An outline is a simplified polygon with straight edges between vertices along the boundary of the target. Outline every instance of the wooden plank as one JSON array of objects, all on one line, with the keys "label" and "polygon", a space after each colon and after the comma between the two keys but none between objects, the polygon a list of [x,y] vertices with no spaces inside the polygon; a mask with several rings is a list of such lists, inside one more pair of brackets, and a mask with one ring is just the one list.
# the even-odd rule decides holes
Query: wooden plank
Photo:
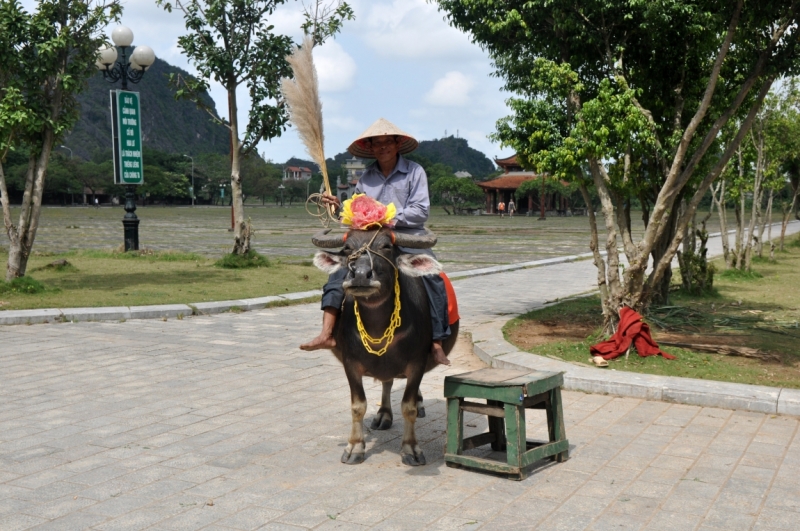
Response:
[{"label": "wooden plank", "polygon": [[535,395],[526,397],[523,402],[523,407],[528,408],[544,409],[542,407],[535,407],[538,405],[549,400],[550,396],[550,391],[546,391]]},{"label": "wooden plank", "polygon": [[505,404],[506,443],[507,447],[506,451],[508,464],[517,468],[521,467],[521,455],[525,452],[524,423],[524,409],[520,406],[509,404]]},{"label": "wooden plank", "polygon": [[551,376],[528,383],[525,387],[525,392],[526,396],[531,396],[546,392],[554,388],[563,386],[563,373],[556,373]]},{"label": "wooden plank", "polygon": [[495,442],[497,438],[495,434],[490,432],[486,432],[481,434],[470,437],[463,440],[463,450],[465,451],[491,443]]},{"label": "wooden plank", "polygon": [[447,435],[446,452],[454,454],[458,454],[462,453],[463,447],[463,413],[460,408],[461,398],[447,398],[447,405],[448,412],[447,417]]},{"label": "wooden plank", "polygon": [[444,393],[445,397],[461,397],[485,399],[495,400],[505,403],[521,404],[524,399],[523,389],[520,387],[487,387],[461,382],[452,382],[445,381]]},{"label": "wooden plank", "polygon": [[493,406],[465,401],[461,402],[461,410],[494,417],[499,417],[503,418],[505,415],[504,409],[501,407]]},{"label": "wooden plank", "polygon": [[[521,378],[530,373],[530,371],[525,371],[509,369],[504,369],[487,368],[458,375],[447,376],[446,379],[460,382],[471,383],[479,385],[505,385],[504,382]],[[524,385],[524,381],[519,385]]]},{"label": "wooden plank", "polygon": [[460,381],[465,381],[485,383],[501,382],[522,377],[530,373],[532,371],[524,370],[509,369],[485,368],[457,375],[453,375],[446,377],[448,378]]},{"label": "wooden plank", "polygon": [[520,467],[523,468],[545,458],[568,451],[569,445],[568,440],[564,440],[537,447],[524,453],[521,457],[520,463]]},{"label": "wooden plank", "polygon": [[470,467],[493,472],[512,474],[519,474],[520,470],[519,467],[510,466],[506,464],[484,458],[446,453],[444,457],[446,462],[451,462]]},{"label": "wooden plank", "polygon": [[560,374],[563,376],[563,372],[551,371],[542,371],[536,370],[524,375],[513,379],[507,380],[506,383],[510,385],[525,385],[531,382],[535,382],[549,379]]}]

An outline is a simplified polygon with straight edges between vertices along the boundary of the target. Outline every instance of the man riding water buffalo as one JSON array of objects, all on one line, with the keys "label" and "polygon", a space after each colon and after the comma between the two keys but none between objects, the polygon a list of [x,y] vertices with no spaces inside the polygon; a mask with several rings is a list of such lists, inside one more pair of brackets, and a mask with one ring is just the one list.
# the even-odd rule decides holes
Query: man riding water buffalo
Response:
[{"label": "man riding water buffalo", "polygon": [[[377,161],[367,168],[356,186],[355,193],[364,194],[384,204],[393,204],[396,210],[394,231],[414,235],[424,234],[424,224],[428,218],[430,204],[426,173],[420,165],[403,157],[418,147],[417,140],[386,120],[381,118],[373,124],[349,146],[348,152],[357,157],[373,158]],[[437,364],[450,365],[441,343],[451,335],[448,314],[448,299],[444,280],[437,274],[421,276],[428,297],[433,335],[431,354]],[[333,349],[336,345],[334,330],[344,299],[343,282],[348,272],[347,268],[342,268],[329,276],[328,283],[324,286],[322,299],[323,319],[322,331],[316,338],[300,346],[301,350]],[[326,193],[322,196],[325,204],[339,206],[339,199]],[[430,249],[402,249],[406,252],[433,255]]]}]

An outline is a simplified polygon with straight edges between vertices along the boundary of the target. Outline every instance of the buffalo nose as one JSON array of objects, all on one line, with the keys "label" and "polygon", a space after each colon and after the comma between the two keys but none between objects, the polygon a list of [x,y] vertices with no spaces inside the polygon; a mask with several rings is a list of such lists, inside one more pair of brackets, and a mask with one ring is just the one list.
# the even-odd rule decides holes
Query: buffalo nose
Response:
[{"label": "buffalo nose", "polygon": [[360,267],[356,267],[354,273],[354,279],[357,284],[360,280],[362,282],[371,280],[373,275],[371,268],[362,266]]}]

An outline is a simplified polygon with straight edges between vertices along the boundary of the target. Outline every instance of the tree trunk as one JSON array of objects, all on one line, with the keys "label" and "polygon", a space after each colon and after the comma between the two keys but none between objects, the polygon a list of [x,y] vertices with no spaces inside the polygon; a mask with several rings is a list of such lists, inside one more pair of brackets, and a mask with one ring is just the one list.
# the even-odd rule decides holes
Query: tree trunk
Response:
[{"label": "tree trunk", "polygon": [[759,231],[758,246],[758,254],[759,258],[763,258],[764,236],[765,229],[768,231],[768,241],[771,241],[771,216],[774,193],[774,190],[770,189],[768,199],[765,215],[760,216],[761,220]]},{"label": "tree trunk", "polygon": [[747,233],[747,242],[744,254],[745,266],[743,269],[749,272],[751,269],[753,249],[753,243],[759,244],[759,239],[755,233],[757,220],[760,215],[760,206],[762,198],[762,190],[761,186],[763,177],[763,159],[760,151],[757,159],[756,170],[753,193],[753,203],[751,207],[751,215]]},{"label": "tree trunk", "polygon": [[[607,283],[605,262],[599,251],[599,243],[596,217],[592,208],[587,210],[591,232],[590,249],[593,254],[593,262],[597,269],[597,280],[600,293],[602,311],[606,322],[612,322],[615,318],[616,311],[609,303],[609,292]],[[586,204],[590,205],[590,197],[585,182],[579,180],[581,193]]]},{"label": "tree trunk", "polygon": [[541,185],[539,194],[540,214],[539,220],[546,220],[546,205],[545,200],[546,202],[545,185],[545,177],[542,173],[540,176],[541,181]]},{"label": "tree trunk", "polygon": [[623,288],[619,273],[619,252],[617,246],[617,235],[614,219],[615,215],[613,201],[604,180],[600,163],[594,159],[589,159],[590,168],[601,204],[607,236],[606,241],[606,277],[608,292],[604,314],[604,332],[613,334],[619,319],[619,309],[623,306],[625,292]]},{"label": "tree trunk", "polygon": [[[723,256],[726,269],[731,267],[732,256],[730,248],[729,236],[727,226],[727,216],[725,196],[726,188],[726,180],[723,178],[717,188],[712,190],[712,197],[713,201],[717,206],[720,228],[720,234],[723,251]],[[719,192],[719,198],[716,197]]]},{"label": "tree trunk", "polygon": [[[679,213],[679,209],[673,209],[667,219],[668,229],[663,232],[659,240],[653,246],[651,253],[653,264],[657,264],[664,258],[677,231]],[[668,267],[665,271],[657,283],[653,285],[651,294],[644,293],[642,299],[638,305],[640,313],[644,310],[646,306],[651,300],[665,305],[669,303],[669,292],[672,276],[672,268]],[[693,253],[695,247],[694,245],[690,245],[690,249]],[[694,233],[692,233],[689,238],[694,241]]]},{"label": "tree trunk", "polygon": [[2,202],[6,231],[9,238],[9,253],[6,274],[6,282],[25,275],[28,262],[37,231],[47,166],[54,141],[54,132],[48,128],[43,135],[41,152],[38,157],[30,156],[19,220],[16,228],[11,222],[10,205],[8,199],[5,178],[2,179]]},{"label": "tree trunk", "polygon": [[[796,206],[798,194],[797,193],[798,190],[795,190],[793,196],[791,204],[787,210],[786,206],[786,202],[782,202],[783,215],[782,222],[780,238],[780,251],[783,252],[784,248],[785,234],[788,224],[790,217]],[[800,190],[800,186],[798,189]]]},{"label": "tree trunk", "polygon": [[238,136],[238,112],[235,89],[235,83],[231,83],[228,91],[230,131],[231,135],[231,203],[233,207],[234,225],[234,242],[231,254],[244,255],[250,250],[250,228],[244,218],[244,208],[241,183],[240,164],[240,142]]}]

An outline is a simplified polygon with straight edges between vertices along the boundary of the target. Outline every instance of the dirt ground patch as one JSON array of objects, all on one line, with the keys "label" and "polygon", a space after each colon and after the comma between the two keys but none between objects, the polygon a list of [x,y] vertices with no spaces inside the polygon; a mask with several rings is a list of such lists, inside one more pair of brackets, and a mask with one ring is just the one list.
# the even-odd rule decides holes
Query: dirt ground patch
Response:
[{"label": "dirt ground patch", "polygon": [[[761,277],[743,279],[732,275],[720,275],[715,279],[716,293],[702,298],[675,292],[669,306],[653,307],[645,319],[651,326],[653,337],[666,352],[678,356],[677,360],[671,361],[658,357],[641,358],[634,352],[610,362],[610,369],[782,387],[800,388],[800,244],[793,244],[773,262],[761,259],[754,267]],[[594,296],[563,301],[552,306],[526,314],[509,322],[503,330],[507,339],[522,350],[581,364],[589,363],[589,347],[604,339],[600,330],[602,323],[598,298]]]}]

